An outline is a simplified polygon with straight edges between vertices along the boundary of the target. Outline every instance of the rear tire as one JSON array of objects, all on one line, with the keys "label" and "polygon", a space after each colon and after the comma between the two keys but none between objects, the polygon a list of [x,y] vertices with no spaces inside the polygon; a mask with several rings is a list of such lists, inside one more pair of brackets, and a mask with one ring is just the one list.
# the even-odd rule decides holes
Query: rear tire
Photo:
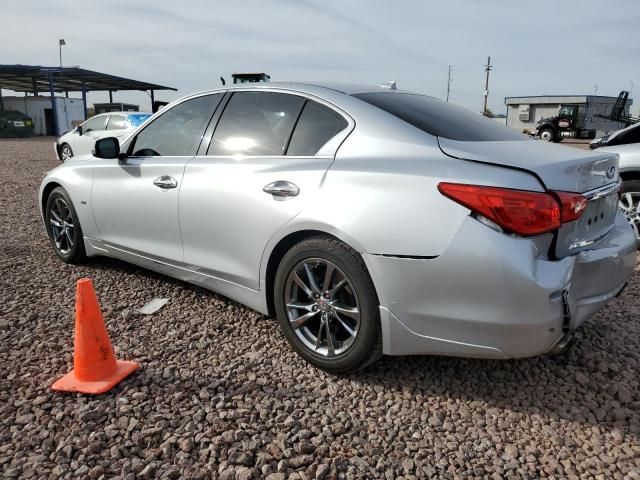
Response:
[{"label": "rear tire", "polygon": [[286,253],[279,266],[276,274],[274,290],[274,301],[278,320],[283,333],[291,346],[308,362],[318,368],[331,373],[346,373],[359,370],[378,360],[382,355],[382,340],[378,300],[374,286],[361,256],[355,251],[336,239],[320,236],[303,240]]},{"label": "rear tire", "polygon": [[56,255],[66,263],[71,264],[76,264],[84,262],[87,259],[85,250],[84,239],[79,220],[76,212],[68,193],[61,187],[56,187],[50,194],[47,200],[44,213],[47,232]]},{"label": "rear tire", "polygon": [[634,231],[638,245],[639,250],[640,248],[640,179],[629,180],[623,181],[622,190],[623,192],[620,201],[620,206],[628,221],[631,225]]}]

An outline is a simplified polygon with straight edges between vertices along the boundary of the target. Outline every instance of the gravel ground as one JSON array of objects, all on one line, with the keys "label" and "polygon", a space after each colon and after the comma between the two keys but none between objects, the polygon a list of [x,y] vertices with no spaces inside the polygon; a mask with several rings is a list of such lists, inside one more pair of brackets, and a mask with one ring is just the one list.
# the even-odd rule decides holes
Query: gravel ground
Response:
[{"label": "gravel ground", "polygon": [[[275,322],[213,293],[112,260],[97,259],[84,266],[68,266],[58,261],[48,245],[37,212],[36,192],[44,172],[55,166],[50,139],[0,141],[2,233],[0,309],[0,469],[6,478],[173,478],[266,479],[353,478],[640,478],[640,268],[624,294],[579,331],[576,345],[567,355],[514,361],[495,361],[424,357],[386,358],[363,373],[341,378],[323,374],[304,363],[287,345]],[[143,368],[109,393],[97,397],[52,393],[49,385],[72,366],[74,281],[88,275],[94,282],[118,357],[138,360]],[[141,316],[131,312],[156,296],[169,297],[169,303],[155,315]]]}]

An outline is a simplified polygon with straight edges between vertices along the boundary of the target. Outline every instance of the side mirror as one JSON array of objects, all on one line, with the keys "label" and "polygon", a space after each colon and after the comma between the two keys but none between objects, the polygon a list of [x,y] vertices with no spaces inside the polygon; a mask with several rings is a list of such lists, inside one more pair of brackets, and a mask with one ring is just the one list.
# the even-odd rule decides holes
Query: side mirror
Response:
[{"label": "side mirror", "polygon": [[83,127],[82,125],[78,125],[76,128],[77,133],[81,136],[83,133]]},{"label": "side mirror", "polygon": [[113,137],[107,137],[96,141],[94,151],[94,156],[98,158],[107,159],[114,159],[119,158],[120,154],[120,147],[118,139]]}]

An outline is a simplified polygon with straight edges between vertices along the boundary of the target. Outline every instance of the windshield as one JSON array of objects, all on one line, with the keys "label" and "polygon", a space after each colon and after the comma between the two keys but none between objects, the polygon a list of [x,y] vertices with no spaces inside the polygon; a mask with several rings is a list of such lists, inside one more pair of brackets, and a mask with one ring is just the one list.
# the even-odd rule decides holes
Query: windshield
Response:
[{"label": "windshield", "polygon": [[560,107],[558,115],[560,117],[569,117],[569,118],[573,117],[576,106],[575,105],[569,106],[570,105],[565,105]]},{"label": "windshield", "polygon": [[374,93],[356,94],[353,96],[379,108],[432,135],[453,140],[466,141],[505,141],[528,140],[525,136],[515,132],[497,122],[472,111],[432,97],[422,95],[396,92],[378,92]]},{"label": "windshield", "polygon": [[128,114],[128,119],[131,126],[135,128],[139,126],[147,120],[151,115],[149,114],[130,114],[129,116]]}]

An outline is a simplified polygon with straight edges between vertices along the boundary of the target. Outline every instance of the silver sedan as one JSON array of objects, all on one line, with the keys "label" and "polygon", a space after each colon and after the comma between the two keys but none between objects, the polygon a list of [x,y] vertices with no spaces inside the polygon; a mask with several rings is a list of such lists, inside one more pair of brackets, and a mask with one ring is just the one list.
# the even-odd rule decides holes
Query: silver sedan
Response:
[{"label": "silver sedan", "polygon": [[579,326],[621,292],[634,267],[636,247],[633,232],[617,206],[620,187],[617,155],[601,151],[590,153],[534,141],[467,110],[427,96],[382,87],[267,83],[242,85],[191,95],[164,108],[120,143],[115,137],[96,141],[94,157],[71,159],[47,174],[40,189],[41,214],[54,251],[64,262],[75,263],[97,255],[115,257],[211,289],[265,314],[275,315],[289,344],[312,365],[338,374],[370,365],[382,355],[428,354],[496,358],[531,356],[564,349]]}]

